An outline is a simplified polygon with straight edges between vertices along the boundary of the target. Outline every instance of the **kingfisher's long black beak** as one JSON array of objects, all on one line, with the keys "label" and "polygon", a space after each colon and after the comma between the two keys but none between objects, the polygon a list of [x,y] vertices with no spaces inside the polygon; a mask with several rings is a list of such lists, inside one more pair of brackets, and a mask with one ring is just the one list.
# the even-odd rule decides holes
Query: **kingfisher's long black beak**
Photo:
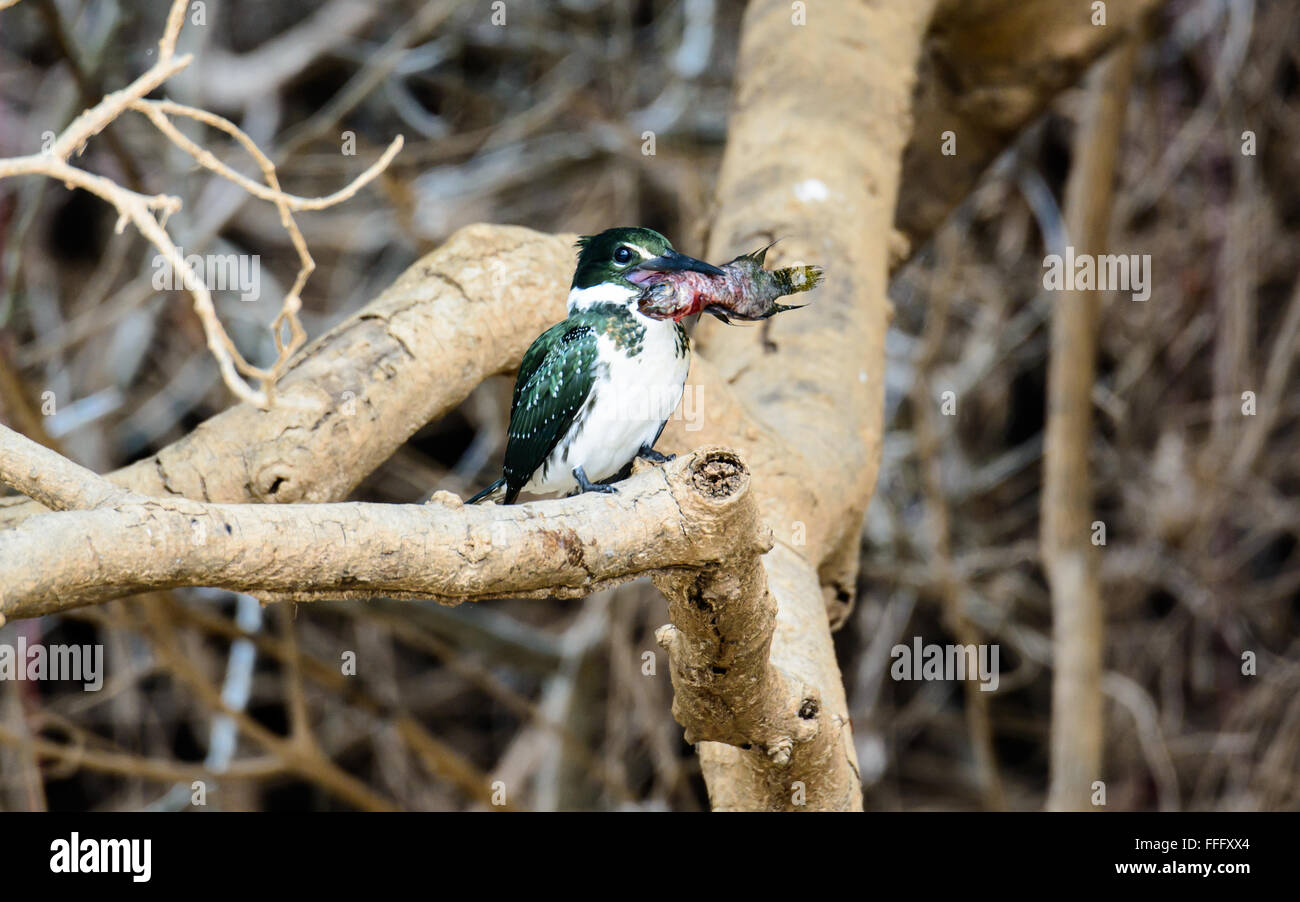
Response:
[{"label": "kingfisher's long black beak", "polygon": [[716,276],[722,276],[726,274],[720,268],[670,249],[662,255],[646,260],[637,265],[634,269],[638,271],[650,273],[667,273],[687,271],[696,272]]}]

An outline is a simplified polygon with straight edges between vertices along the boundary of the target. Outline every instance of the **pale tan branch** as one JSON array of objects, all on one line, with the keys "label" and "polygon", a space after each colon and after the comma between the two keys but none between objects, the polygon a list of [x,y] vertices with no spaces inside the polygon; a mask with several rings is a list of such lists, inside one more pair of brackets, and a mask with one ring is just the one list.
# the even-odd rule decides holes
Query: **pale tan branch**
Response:
[{"label": "pale tan branch", "polygon": [[211,586],[249,593],[265,600],[307,600],[383,596],[431,599],[450,604],[490,598],[530,596],[578,596],[652,571],[681,567],[694,568],[725,559],[737,548],[756,555],[767,547],[752,531],[752,519],[733,524],[733,511],[747,499],[748,473],[732,452],[714,448],[638,473],[611,495],[589,494],[569,499],[514,506],[464,506],[457,497],[442,493],[427,505],[332,504],[310,505],[217,505],[180,498],[131,499],[110,507],[39,515],[0,533],[0,613],[7,617],[38,616],[141,591],[182,586]]},{"label": "pale tan branch", "polygon": [[[58,158],[37,156],[0,162],[0,179],[8,174],[39,173],[86,190],[113,205],[119,213],[118,229],[129,220],[163,255],[174,272],[178,273],[194,298],[194,309],[203,325],[209,349],[214,356],[224,380],[238,398],[261,409],[269,404],[267,391],[253,389],[239,374],[266,378],[270,373],[248,363],[239,353],[218,319],[210,290],[189,264],[164,227],[166,217],[180,208],[180,199],[161,195],[150,197],[126,190],[109,179],[72,166]],[[19,164],[28,161],[29,165],[6,172],[4,163]],[[153,216],[154,208],[163,211],[163,223]]]},{"label": "pale tan branch", "polygon": [[[379,297],[306,347],[296,358],[277,388],[278,405],[266,412],[247,402],[214,416],[190,434],[152,456],[106,476],[111,482],[148,496],[178,495],[211,502],[320,502],[341,500],[424,424],[449,412],[489,375],[514,369],[533,338],[565,316],[565,297],[574,264],[573,235],[550,236],[519,227],[477,225],[459,230],[441,247],[416,262]],[[42,510],[35,503],[0,499],[0,530]],[[727,405],[725,386],[703,396],[702,419],[708,421]]]},{"label": "pale tan branch", "polygon": [[166,59],[160,59],[156,64],[125,88],[107,95],[98,104],[77,116],[56,139],[47,155],[65,161],[73,154],[80,152],[89,139],[100,132],[121,115],[131,102],[150,93],[173,75],[186,67],[192,60],[190,54],[176,58],[169,55]]},{"label": "pale tan branch", "polygon": [[843,551],[857,546],[864,513],[874,487],[880,451],[887,300],[888,241],[897,195],[901,153],[906,143],[917,56],[933,7],[931,2],[823,3],[809,9],[806,23],[792,28],[790,4],[769,0],[749,4],[744,21],[732,118],[718,186],[720,208],[712,227],[708,258],[721,260],[782,236],[768,259],[773,266],[800,260],[826,263],[829,275],[810,309],[771,320],[758,339],[749,331],[703,322],[696,336],[706,361],[698,361],[691,378],[709,413],[703,424],[672,422],[664,438],[676,449],[706,440],[735,446],[753,469],[761,509],[778,545],[762,559],[768,587],[777,604],[771,663],[820,695],[813,718],[823,742],[795,743],[787,761],[755,749],[705,743],[699,749],[712,805],[724,809],[859,809],[863,802],[842,680],[832,644],[828,606],[840,622],[856,587],[856,557]]},{"label": "pale tan branch", "polygon": [[7,485],[55,510],[89,509],[133,500],[140,501],[145,499],[117,486],[50,449],[0,424],[0,483]]},{"label": "pale tan branch", "polygon": [[[795,746],[817,740],[818,753],[798,757],[805,770],[791,770],[788,779],[815,783],[823,780],[819,764],[807,771],[810,762],[820,762],[840,738],[828,720],[819,718],[821,693],[775,666],[770,655],[779,605],[770,593],[762,561],[763,545],[736,543],[726,559],[691,570],[669,570],[656,573],[653,580],[669,600],[670,623],[656,632],[658,643],[669,652],[674,693],[672,714],[684,728],[687,742],[713,741],[758,750],[780,768],[791,764]],[[730,503],[735,496],[737,514],[727,522],[742,536],[766,534],[751,494],[739,491],[721,499]],[[748,479],[737,461],[714,460],[716,486],[728,479]],[[715,507],[720,500],[707,492],[683,497],[683,505]],[[728,467],[737,475],[726,476]],[[683,513],[695,519],[685,507]]]}]

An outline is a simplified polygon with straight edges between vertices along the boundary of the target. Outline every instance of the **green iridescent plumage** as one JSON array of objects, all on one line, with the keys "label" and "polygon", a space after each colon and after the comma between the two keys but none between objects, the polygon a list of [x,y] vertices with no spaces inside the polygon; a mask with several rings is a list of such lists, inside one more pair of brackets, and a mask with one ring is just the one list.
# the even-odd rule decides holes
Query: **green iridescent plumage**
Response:
[{"label": "green iridescent plumage", "polygon": [[644,281],[662,273],[697,272],[722,276],[721,269],[678,253],[661,234],[645,228],[616,228],[580,239],[578,263],[567,302],[569,318],[543,333],[525,353],[514,388],[503,476],[468,500],[472,503],[495,497],[512,504],[523,491],[543,494],[573,490],[615,492],[612,482],[639,455],[654,459],[653,447],[669,414],[680,398],[689,366],[689,338],[679,323],[657,321],[637,313],[635,302]]},{"label": "green iridescent plumage", "polygon": [[621,228],[608,230],[597,235],[581,236],[577,243],[581,256],[572,284],[573,288],[585,288],[600,284],[624,284],[631,288],[636,286],[627,278],[642,258],[638,255],[629,254],[624,262],[616,261],[614,256],[620,246],[629,246],[653,256],[672,252],[672,246],[664,236],[654,230],[643,228]]},{"label": "green iridescent plumage", "polygon": [[644,333],[644,326],[636,322],[627,310],[611,305],[602,305],[576,314],[542,334],[525,353],[514,391],[504,470],[506,485],[506,503],[512,503],[536,470],[544,464],[556,446],[567,434],[583,406],[589,403],[600,365],[597,344],[600,334],[606,334],[618,347],[635,354]]}]

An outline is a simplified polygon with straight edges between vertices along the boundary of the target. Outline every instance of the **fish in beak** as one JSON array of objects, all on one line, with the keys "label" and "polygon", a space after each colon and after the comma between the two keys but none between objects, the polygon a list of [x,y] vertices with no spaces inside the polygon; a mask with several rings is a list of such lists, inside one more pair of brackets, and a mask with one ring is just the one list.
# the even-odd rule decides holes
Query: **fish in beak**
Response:
[{"label": "fish in beak", "polygon": [[[642,286],[637,302],[639,312],[652,319],[681,321],[684,317],[707,312],[728,324],[734,321],[753,322],[802,306],[775,303],[778,298],[812,290],[822,282],[823,268],[813,265],[802,265],[767,271],[763,266],[767,247],[749,254],[740,256],[721,268],[707,265],[683,256],[680,268],[667,272],[647,272],[639,282]],[[702,270],[690,264],[701,265],[706,268]],[[647,261],[641,266],[647,266],[655,261]]]}]

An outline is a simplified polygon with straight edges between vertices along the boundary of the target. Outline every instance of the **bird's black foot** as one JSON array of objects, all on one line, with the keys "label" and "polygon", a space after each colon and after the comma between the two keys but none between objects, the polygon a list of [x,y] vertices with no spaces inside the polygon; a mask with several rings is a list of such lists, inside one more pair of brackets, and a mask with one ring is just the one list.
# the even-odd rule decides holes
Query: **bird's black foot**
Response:
[{"label": "bird's black foot", "polygon": [[643,444],[637,453],[637,456],[653,463],[660,464],[674,460],[677,456],[674,454],[665,455],[655,450],[647,444]]},{"label": "bird's black foot", "polygon": [[617,486],[600,483],[594,483],[589,480],[583,468],[579,466],[572,471],[572,474],[577,481],[579,488],[579,493],[593,492],[604,493],[618,493]]}]

